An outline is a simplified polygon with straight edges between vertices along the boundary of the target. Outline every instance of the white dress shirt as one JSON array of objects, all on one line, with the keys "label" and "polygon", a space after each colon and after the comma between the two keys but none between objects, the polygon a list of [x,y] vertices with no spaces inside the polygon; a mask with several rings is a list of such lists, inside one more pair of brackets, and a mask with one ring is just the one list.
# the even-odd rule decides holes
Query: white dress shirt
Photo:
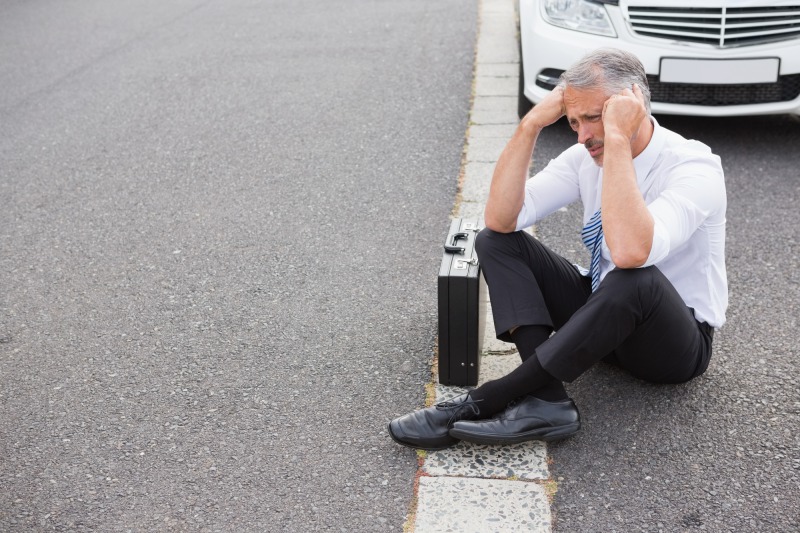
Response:
[{"label": "white dress shirt", "polygon": [[[723,172],[719,158],[703,143],[685,138],[662,127],[651,117],[654,127],[653,135],[647,147],[633,160],[639,188],[654,220],[654,234],[650,254],[644,266],[656,265],[671,282],[688,306],[694,309],[696,319],[717,328],[725,322],[728,296],[724,250],[727,200]],[[546,168],[527,181],[523,206],[518,216],[517,231],[527,227],[562,207],[580,199],[584,207],[583,219],[584,225],[601,206],[602,168],[597,166],[583,145],[576,144],[551,161]],[[601,280],[614,267],[604,238],[600,262]]]}]

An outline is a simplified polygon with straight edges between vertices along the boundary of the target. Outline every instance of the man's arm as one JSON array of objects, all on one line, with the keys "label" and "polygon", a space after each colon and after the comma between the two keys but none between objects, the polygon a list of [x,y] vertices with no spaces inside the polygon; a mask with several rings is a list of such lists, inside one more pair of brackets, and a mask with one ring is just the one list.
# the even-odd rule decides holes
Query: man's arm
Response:
[{"label": "man's arm", "polygon": [[639,130],[643,123],[650,124],[639,86],[634,84],[633,92],[628,89],[606,101],[603,112],[604,138],[603,167],[603,183],[601,199],[603,234],[614,263],[618,268],[635,268],[643,265],[649,256],[653,241],[654,222],[638,187],[633,161],[632,142],[635,136],[647,133]]},{"label": "man's arm", "polygon": [[523,118],[515,133],[501,154],[496,165],[491,184],[484,215],[486,227],[496,232],[509,233],[516,230],[517,219],[523,204],[525,184],[536,141],[541,130],[558,120],[564,114],[563,91],[561,87],[557,87]]}]

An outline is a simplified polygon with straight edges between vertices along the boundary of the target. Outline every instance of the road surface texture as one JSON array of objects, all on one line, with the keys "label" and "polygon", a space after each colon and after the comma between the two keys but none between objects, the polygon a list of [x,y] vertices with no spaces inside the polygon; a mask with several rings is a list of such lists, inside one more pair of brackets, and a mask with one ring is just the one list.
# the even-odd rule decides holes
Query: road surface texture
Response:
[{"label": "road surface texture", "polygon": [[385,421],[422,405],[435,338],[435,282],[441,247],[455,198],[469,107],[476,28],[477,2],[271,0],[136,2],[10,0],[0,3],[0,452],[0,531],[399,531],[413,495],[416,457],[387,438]]}]

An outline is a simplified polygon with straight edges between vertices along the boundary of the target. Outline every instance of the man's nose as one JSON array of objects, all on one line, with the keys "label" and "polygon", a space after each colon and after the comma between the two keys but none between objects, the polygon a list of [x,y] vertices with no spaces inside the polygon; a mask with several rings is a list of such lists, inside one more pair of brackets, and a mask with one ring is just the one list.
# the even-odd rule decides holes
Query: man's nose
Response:
[{"label": "man's nose", "polygon": [[580,144],[584,144],[593,137],[591,129],[586,125],[580,125],[577,131],[578,135],[578,141]]}]

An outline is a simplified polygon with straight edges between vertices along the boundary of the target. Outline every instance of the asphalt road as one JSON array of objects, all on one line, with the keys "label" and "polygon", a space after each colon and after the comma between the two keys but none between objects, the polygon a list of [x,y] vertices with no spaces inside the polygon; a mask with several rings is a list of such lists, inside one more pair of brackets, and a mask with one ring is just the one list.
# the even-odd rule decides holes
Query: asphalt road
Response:
[{"label": "asphalt road", "polygon": [[[800,199],[800,121],[786,116],[718,119],[660,116],[660,123],[688,137],[703,141],[722,157],[728,196],[726,257],[730,290],[728,321],[715,336],[711,365],[704,376],[681,386],[657,386],[643,383],[608,365],[599,365],[567,387],[583,414],[583,429],[576,437],[547,447],[552,458],[551,473],[559,485],[553,508],[556,533],[579,532],[793,532],[800,531],[800,313],[800,232],[795,221]],[[585,263],[587,259],[577,235],[581,210],[571,207],[538,225],[538,235],[563,253]],[[574,135],[563,123],[540,136],[537,169],[574,140]]]},{"label": "asphalt road", "polygon": [[455,197],[468,114],[476,29],[477,2],[274,0],[105,2],[98,0],[7,0],[0,4],[0,457],[0,531],[400,531],[412,496],[417,457],[392,443],[384,431],[387,420],[422,405],[435,336],[435,282],[441,247]]},{"label": "asphalt road", "polygon": [[[454,200],[469,99],[477,6],[460,2],[191,1],[114,3],[7,0],[0,5],[0,485],[0,530],[399,531],[407,511],[416,467],[413,453],[388,441],[384,421],[420,405],[435,335],[435,278],[446,219]],[[554,502],[555,532],[800,531],[800,377],[798,373],[798,229],[794,222],[800,189],[800,122],[784,117],[705,119],[658,117],[663,125],[707,143],[724,159],[729,195],[728,270],[731,285],[729,321],[715,338],[715,353],[706,376],[682,386],[651,386],[601,365],[568,387],[582,411],[585,426],[577,437],[549,446],[558,492]],[[568,209],[538,226],[539,236],[566,255],[583,258],[577,209]],[[575,140],[568,128],[556,126],[539,137],[538,167]]]}]

